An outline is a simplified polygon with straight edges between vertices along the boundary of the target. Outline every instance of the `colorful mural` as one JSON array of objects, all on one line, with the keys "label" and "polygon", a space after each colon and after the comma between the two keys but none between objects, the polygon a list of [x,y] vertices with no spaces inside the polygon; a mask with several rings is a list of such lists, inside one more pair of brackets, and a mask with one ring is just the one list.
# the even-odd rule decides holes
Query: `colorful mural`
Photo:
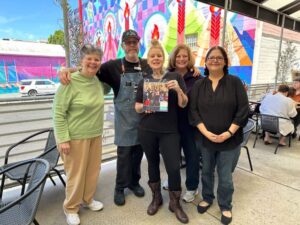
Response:
[{"label": "colorful mural", "polygon": [[[83,19],[84,43],[94,43],[103,48],[104,52],[104,61],[117,57],[118,58],[125,56],[121,47],[121,34],[127,29],[135,29],[141,37],[140,57],[145,57],[147,52],[147,47],[153,37],[158,39],[162,42],[166,52],[170,53],[177,43],[186,42],[192,49],[196,59],[196,66],[204,68],[204,58],[209,47],[221,44],[222,38],[224,11],[218,8],[214,7],[192,0],[89,0],[83,7]],[[225,41],[225,46],[229,54],[231,66],[230,67],[230,72],[240,77],[247,83],[251,82],[252,69],[256,21],[238,14],[229,12],[227,18]]]},{"label": "colorful mural", "polygon": [[19,81],[25,79],[30,79],[45,78],[50,79],[56,82],[58,82],[57,72],[61,66],[65,65],[65,57],[54,57],[38,56],[16,55],[0,55],[0,94],[5,93],[9,93],[18,92]]}]

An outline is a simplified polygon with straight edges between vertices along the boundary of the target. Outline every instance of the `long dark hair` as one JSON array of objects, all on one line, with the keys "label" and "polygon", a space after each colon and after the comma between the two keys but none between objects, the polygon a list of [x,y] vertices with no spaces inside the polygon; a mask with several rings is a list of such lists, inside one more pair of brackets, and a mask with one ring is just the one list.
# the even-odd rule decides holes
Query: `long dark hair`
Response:
[{"label": "long dark hair", "polygon": [[[225,64],[223,69],[224,75],[228,75],[228,65],[229,63],[228,56],[224,48],[220,46],[215,46],[211,48],[210,48],[207,53],[205,58],[205,62],[207,62],[208,58],[213,50],[220,50],[221,53],[224,59]],[[204,75],[207,76],[209,75],[209,71],[206,65],[205,64]]]}]

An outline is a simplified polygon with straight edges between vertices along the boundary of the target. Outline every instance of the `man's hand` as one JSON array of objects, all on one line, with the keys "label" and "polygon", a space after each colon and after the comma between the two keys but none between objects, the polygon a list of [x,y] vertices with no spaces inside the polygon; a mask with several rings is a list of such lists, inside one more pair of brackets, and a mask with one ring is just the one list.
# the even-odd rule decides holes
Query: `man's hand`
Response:
[{"label": "man's hand", "polygon": [[75,68],[65,68],[63,69],[58,72],[58,76],[61,84],[66,85],[68,85],[70,83],[71,79],[71,74],[72,72],[76,72],[78,70]]},{"label": "man's hand", "polygon": [[66,155],[68,155],[70,151],[70,143],[68,142],[62,142],[64,143],[60,143],[58,147],[60,152],[61,152]]}]

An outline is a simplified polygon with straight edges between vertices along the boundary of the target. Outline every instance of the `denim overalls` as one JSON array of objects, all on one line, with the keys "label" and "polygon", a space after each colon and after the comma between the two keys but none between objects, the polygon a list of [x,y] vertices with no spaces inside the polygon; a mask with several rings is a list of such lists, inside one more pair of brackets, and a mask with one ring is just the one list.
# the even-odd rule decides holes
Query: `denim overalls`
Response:
[{"label": "denim overalls", "polygon": [[140,115],[135,111],[136,93],[139,82],[143,79],[143,74],[141,70],[141,64],[139,61],[139,66],[134,69],[140,72],[125,73],[124,59],[123,57],[121,61],[122,65],[122,73],[120,76],[120,88],[117,96],[114,100],[115,108],[115,144],[118,146],[133,146],[139,144],[138,139],[138,125],[140,121]]}]

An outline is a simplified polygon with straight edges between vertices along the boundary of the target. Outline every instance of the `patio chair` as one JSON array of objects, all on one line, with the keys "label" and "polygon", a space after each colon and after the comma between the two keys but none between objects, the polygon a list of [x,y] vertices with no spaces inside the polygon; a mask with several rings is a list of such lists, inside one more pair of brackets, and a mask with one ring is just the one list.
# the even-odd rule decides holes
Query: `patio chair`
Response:
[{"label": "patio chair", "polygon": [[0,202],[0,224],[3,225],[28,225],[33,222],[35,225],[39,224],[35,217],[36,212],[38,207],[43,190],[46,179],[50,168],[49,164],[46,160],[40,159],[33,159],[31,160],[23,161],[19,163],[14,164],[5,168],[0,168],[0,175],[7,173],[12,170],[18,169],[19,167],[25,169],[23,178],[25,183],[28,178],[29,172],[31,173],[29,182],[25,193],[10,202]]},{"label": "patio chair", "polygon": [[255,126],[255,121],[251,119],[248,119],[248,123],[247,124],[243,129],[243,141],[241,145],[241,147],[245,149],[247,153],[249,163],[251,171],[253,171],[253,168],[251,159],[248,147],[247,146],[248,141],[251,133]]},{"label": "patio chair", "polygon": [[257,131],[258,127],[258,120],[259,108],[261,104],[260,102],[250,101],[249,102],[249,113],[248,118],[249,118],[255,121],[255,131]]},{"label": "patio chair", "polygon": [[[48,133],[48,135],[46,143],[44,148],[44,152],[35,158],[39,158],[44,159],[48,161],[50,165],[50,171],[51,172],[52,171],[56,173],[64,186],[65,186],[65,182],[62,177],[59,171],[55,168],[57,165],[59,157],[60,156],[58,151],[56,147],[56,141],[55,143],[54,133],[53,129],[45,129],[29,136],[8,148],[5,155],[5,159],[3,168],[9,167],[10,166],[16,163],[17,162],[11,163],[8,162],[10,154],[11,154],[12,150],[16,147],[29,141],[33,138],[45,133]],[[7,177],[12,180],[14,180],[18,182],[22,185],[22,189],[21,194],[24,192],[26,181],[24,182],[23,178],[25,169],[21,167],[17,167],[17,168],[13,170],[9,170],[8,172],[2,174],[1,186],[0,193],[0,199],[1,199],[3,191],[5,179]],[[52,174],[50,173],[49,173],[48,176],[51,180],[54,185],[56,185],[55,181],[51,178]],[[31,171],[29,172],[29,176],[30,178]]]},{"label": "patio chair", "polygon": [[249,101],[249,115],[248,117],[256,121],[256,117],[259,112],[259,108],[261,103],[259,102]]},{"label": "patio chair", "polygon": [[[259,114],[260,123],[259,128],[265,132],[268,132],[275,135],[280,135],[279,130],[279,119],[281,119],[290,120],[288,119],[283,117],[279,117],[270,115],[263,114]],[[256,130],[256,135],[253,147],[254,149],[255,147],[258,135],[259,129]],[[274,154],[276,154],[279,146],[279,139],[278,137],[278,142],[275,149]],[[289,148],[291,145],[291,137],[292,137],[291,133],[289,135],[288,133],[289,144]]]}]

